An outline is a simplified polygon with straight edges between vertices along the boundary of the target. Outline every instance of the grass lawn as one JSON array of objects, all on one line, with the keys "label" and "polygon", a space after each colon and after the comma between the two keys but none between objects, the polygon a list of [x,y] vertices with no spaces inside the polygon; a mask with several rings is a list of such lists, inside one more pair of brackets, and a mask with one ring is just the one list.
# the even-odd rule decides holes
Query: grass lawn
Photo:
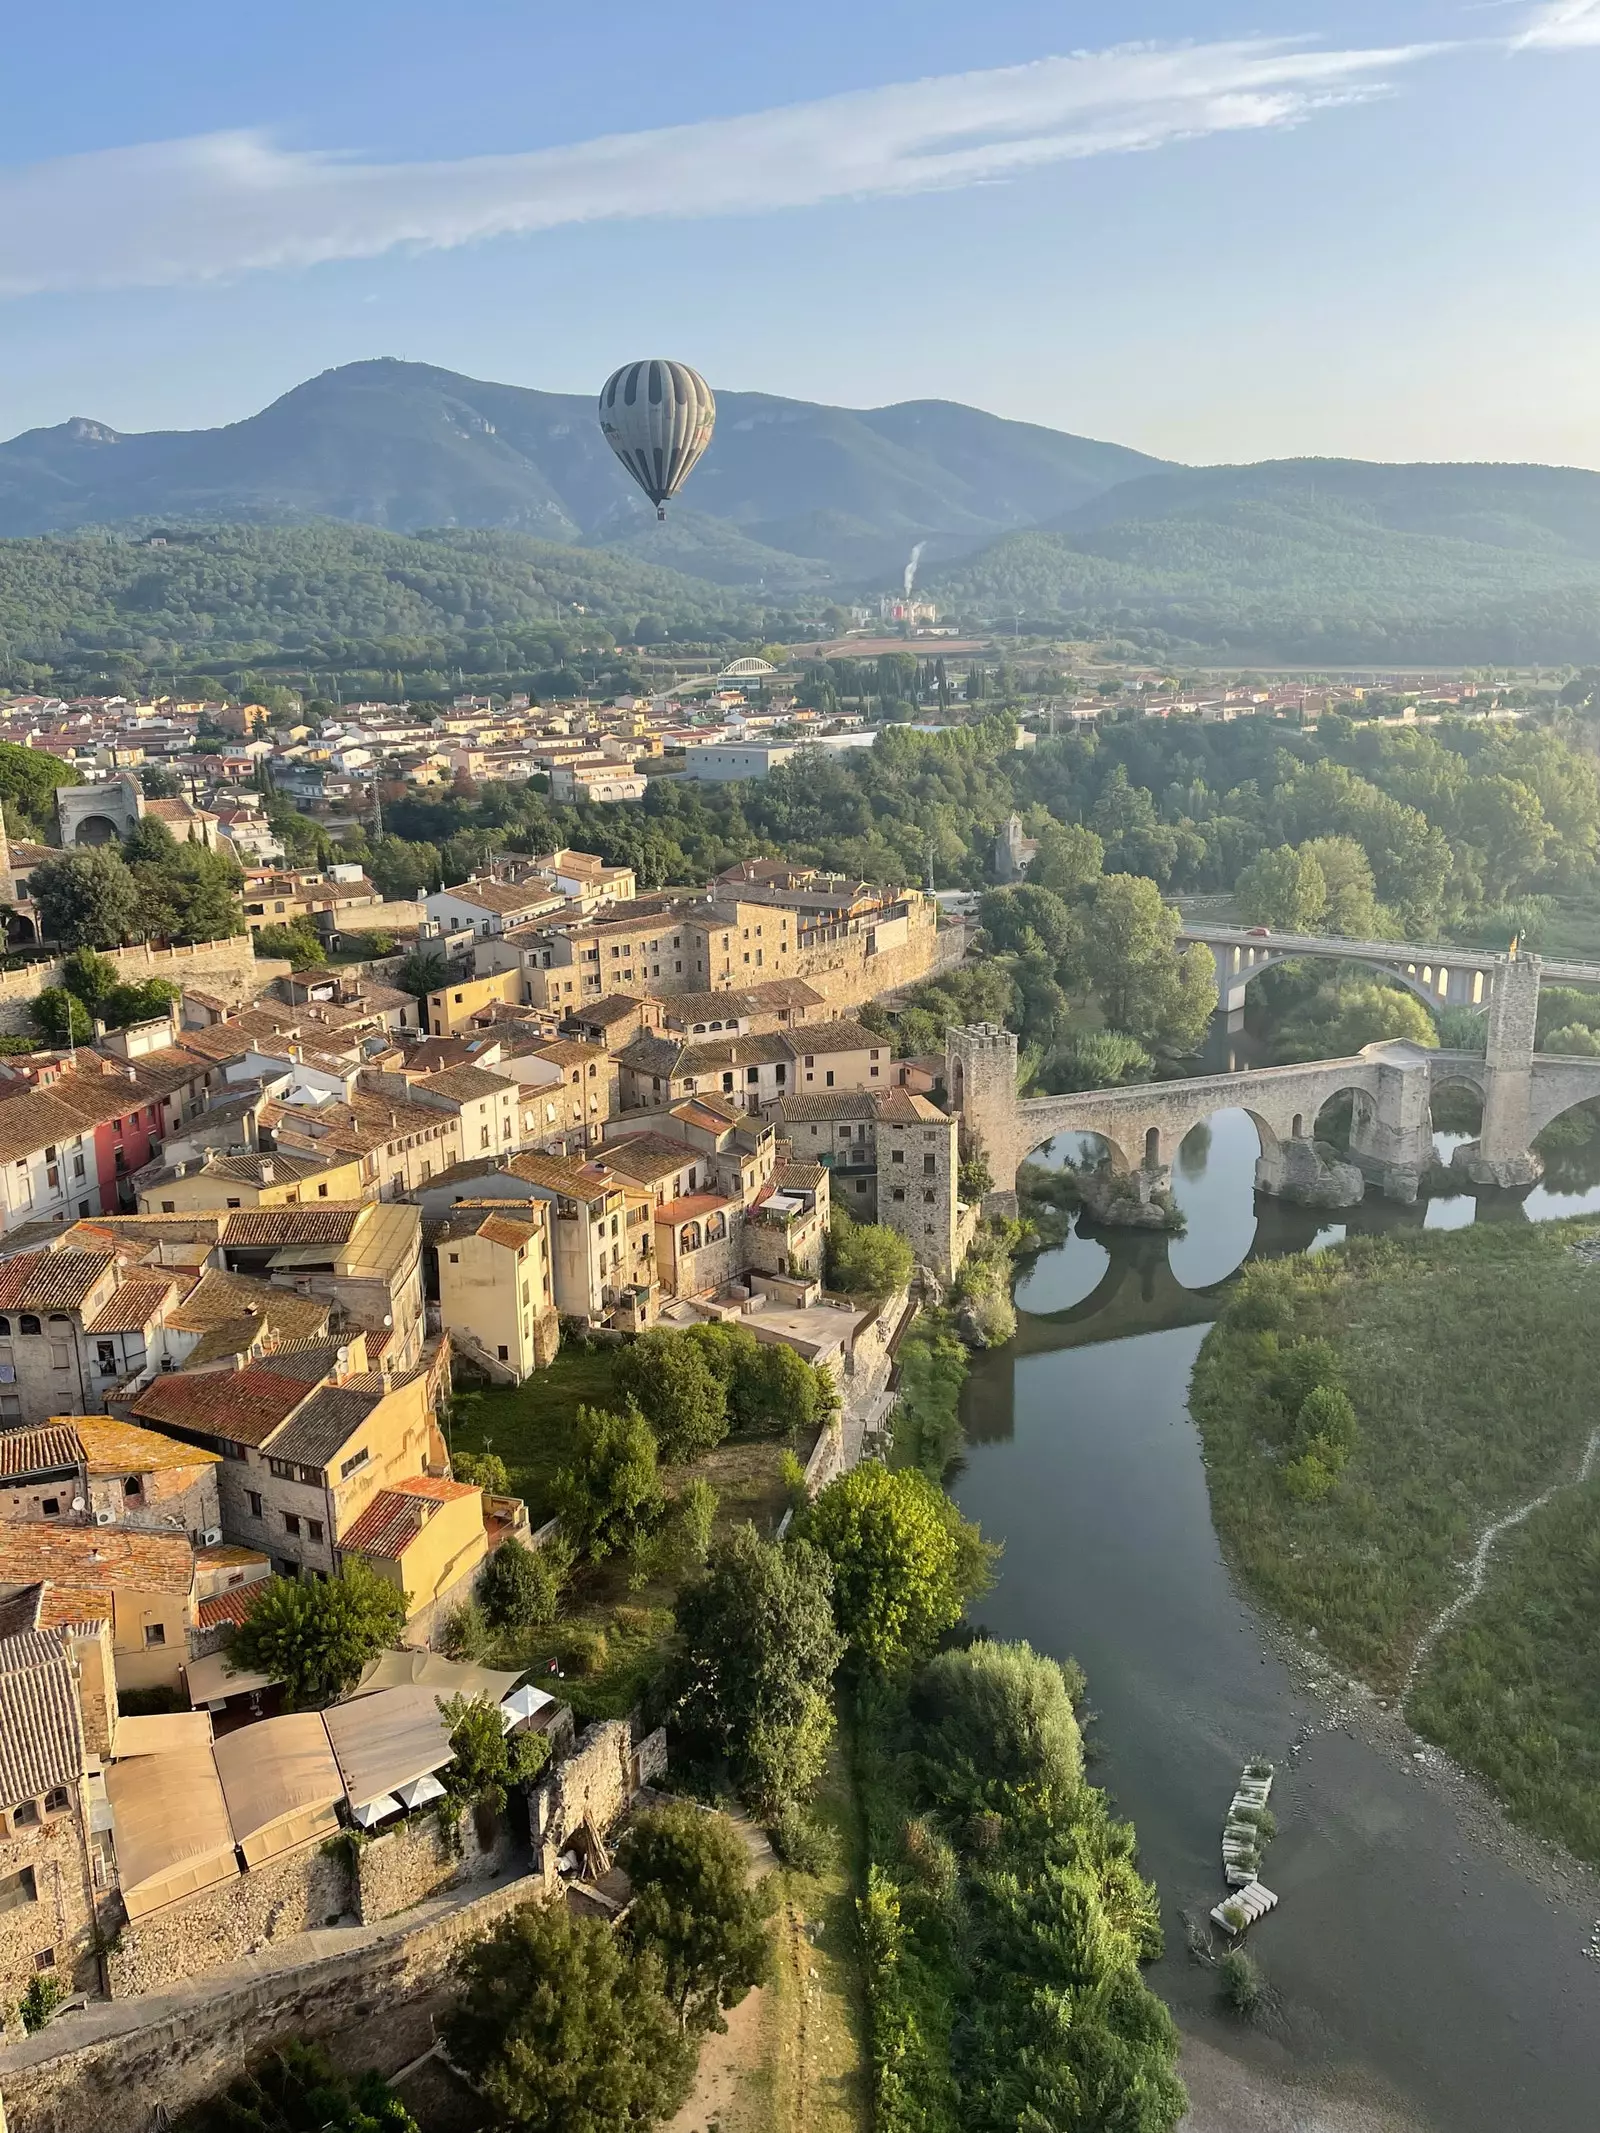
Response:
[{"label": "grass lawn", "polygon": [[450,1436],[452,1451],[494,1451],[505,1461],[513,1493],[526,1500],[533,1525],[542,1524],[551,1514],[549,1491],[554,1473],[570,1459],[577,1407],[584,1405],[607,1407],[613,1400],[615,1350],[604,1345],[587,1354],[576,1346],[564,1346],[549,1368],[535,1373],[519,1387],[492,1386],[458,1392],[453,1402]]},{"label": "grass lawn", "polygon": [[[1593,1389],[1600,1380],[1600,1270],[1576,1260],[1566,1247],[1597,1224],[1582,1220],[1523,1228],[1499,1224],[1346,1247],[1251,1273],[1200,1354],[1190,1399],[1206,1451],[1214,1519],[1229,1557],[1263,1599],[1295,1626],[1317,1629],[1324,1649],[1382,1690],[1397,1689],[1422,1629],[1460,1589],[1462,1566],[1488,1522],[1574,1472],[1597,1417]],[[1283,1485],[1278,1450],[1287,1423],[1270,1387],[1285,1349],[1307,1335],[1332,1341],[1359,1419],[1360,1439],[1340,1483],[1322,1502],[1297,1502]],[[1526,1625],[1559,1678],[1566,1629],[1549,1613]],[[1494,1569],[1485,1600],[1492,1603],[1500,1576]]]}]

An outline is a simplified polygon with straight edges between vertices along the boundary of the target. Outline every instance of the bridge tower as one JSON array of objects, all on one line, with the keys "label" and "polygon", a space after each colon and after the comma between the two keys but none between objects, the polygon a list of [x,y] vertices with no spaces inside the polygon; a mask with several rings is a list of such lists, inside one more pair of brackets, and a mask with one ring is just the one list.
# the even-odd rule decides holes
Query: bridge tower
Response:
[{"label": "bridge tower", "polygon": [[1538,956],[1511,957],[1498,967],[1489,1004],[1482,1127],[1478,1142],[1459,1149],[1453,1161],[1476,1183],[1512,1188],[1535,1183],[1542,1173],[1542,1163],[1532,1150],[1531,1113],[1532,1077],[1542,965]]},{"label": "bridge tower", "polygon": [[992,1211],[1015,1214],[1016,1173],[1021,1157],[1017,1092],[1019,1043],[1015,1034],[999,1025],[983,1023],[946,1028],[946,1087],[951,1108],[960,1114],[969,1137],[982,1147],[993,1181],[993,1191],[985,1205]]}]

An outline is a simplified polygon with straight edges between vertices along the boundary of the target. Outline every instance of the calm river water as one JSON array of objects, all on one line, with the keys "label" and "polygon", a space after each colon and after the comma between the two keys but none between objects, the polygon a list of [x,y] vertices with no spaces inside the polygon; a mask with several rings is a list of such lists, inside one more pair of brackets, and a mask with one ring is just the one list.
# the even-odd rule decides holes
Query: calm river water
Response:
[{"label": "calm river water", "polygon": [[[1189,1221],[1187,1236],[1076,1235],[1037,1261],[1018,1286],[1019,1336],[973,1368],[964,1400],[968,1447],[952,1493],[1005,1548],[997,1584],[979,1610],[988,1628],[1085,1665],[1097,1714],[1095,1775],[1139,1828],[1144,1866],[1161,1887],[1169,1953],[1150,1975],[1190,2034],[1227,2053],[1263,2082],[1307,2085],[1275,2125],[1327,2124],[1315,2094],[1363,2099],[1403,2123],[1453,2133],[1591,2133],[1600,2122],[1600,1966],[1582,1954],[1600,1911],[1593,1894],[1511,1864],[1458,1793],[1398,1753],[1376,1747],[1282,1659],[1222,1563],[1186,1389],[1222,1285],[1247,1257],[1304,1249],[1356,1230],[1554,1216],[1600,1206],[1600,1163],[1586,1150],[1562,1158],[1559,1193],[1545,1186],[1523,1199],[1440,1198],[1406,1211],[1373,1198],[1334,1223],[1254,1197],[1255,1131],[1243,1113],[1228,1111],[1189,1138],[1173,1173]],[[1273,1994],[1266,2018],[1245,2026],[1220,2011],[1214,1973],[1188,1959],[1180,1913],[1202,1915],[1220,1897],[1220,1823],[1243,1759],[1266,1753],[1280,1769],[1272,1803],[1281,1825],[1265,1874],[1283,1902],[1252,1938]]]}]

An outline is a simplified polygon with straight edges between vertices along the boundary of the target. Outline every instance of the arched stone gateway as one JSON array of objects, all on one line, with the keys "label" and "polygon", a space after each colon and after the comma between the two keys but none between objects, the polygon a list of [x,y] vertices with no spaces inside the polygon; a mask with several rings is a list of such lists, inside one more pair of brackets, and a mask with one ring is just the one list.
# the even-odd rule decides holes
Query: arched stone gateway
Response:
[{"label": "arched stone gateway", "polygon": [[[1465,1081],[1483,1094],[1483,1126],[1478,1140],[1458,1150],[1453,1161],[1473,1183],[1513,1187],[1534,1183],[1541,1169],[1531,1145],[1542,1126],[1576,1103],[1600,1096],[1600,1061],[1536,1056],[1533,1050],[1541,967],[1538,958],[1502,959],[1490,999],[1486,1055],[1431,1051],[1407,1042],[1378,1043],[1349,1058],[1061,1096],[1019,1099],[1016,1037],[990,1023],[947,1030],[947,1089],[971,1136],[983,1146],[999,1207],[1014,1209],[1016,1168],[1038,1147],[1059,1133],[1094,1133],[1110,1147],[1114,1169],[1135,1172],[1146,1200],[1189,1130],[1222,1109],[1245,1108],[1255,1123],[1263,1145],[1255,1182],[1264,1193],[1319,1206],[1352,1206],[1370,1184],[1403,1203],[1414,1201],[1433,1154],[1430,1096],[1433,1086]],[[1349,1163],[1341,1162],[1314,1140],[1315,1119],[1329,1099],[1348,1090],[1355,1099]]]}]

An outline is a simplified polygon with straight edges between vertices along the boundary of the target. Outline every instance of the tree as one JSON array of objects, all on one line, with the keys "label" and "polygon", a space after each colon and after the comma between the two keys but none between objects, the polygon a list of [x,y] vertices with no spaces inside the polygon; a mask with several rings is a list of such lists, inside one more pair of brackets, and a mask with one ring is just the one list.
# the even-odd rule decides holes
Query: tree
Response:
[{"label": "tree", "polygon": [[1373,870],[1363,849],[1355,839],[1344,835],[1314,838],[1301,847],[1303,855],[1315,861],[1323,876],[1327,900],[1319,922],[1332,934],[1356,940],[1381,937],[1382,920],[1377,903]]},{"label": "tree", "polygon": [[792,1349],[780,1343],[761,1343],[743,1326],[709,1322],[686,1329],[682,1337],[697,1345],[723,1386],[731,1429],[738,1433],[758,1433],[782,1423],[792,1433],[819,1426],[838,1405],[838,1391],[827,1368],[808,1364]]},{"label": "tree", "polygon": [[1193,1049],[1202,1040],[1217,998],[1214,958],[1199,943],[1180,955],[1176,949],[1179,916],[1164,904],[1154,881],[1127,875],[1104,876],[1095,889],[1092,920],[1085,926],[1080,957],[1089,982],[1099,997],[1110,1025],[1149,1046],[1175,1051]]},{"label": "tree", "polygon": [[665,1995],[686,2035],[727,2029],[720,2012],[735,2007],[752,1987],[764,1983],[771,1969],[770,1902],[749,1885],[749,1854],[729,1818],[684,1801],[648,1811],[632,1820],[619,1847],[619,1860],[634,1890],[624,1927],[630,1947],[656,1959]]},{"label": "tree", "polygon": [[1019,886],[997,889],[984,896],[981,907],[982,923],[997,950],[1025,955],[1042,954],[1056,961],[1077,943],[1078,927],[1074,914],[1060,896],[1045,888],[1027,882]]},{"label": "tree", "polygon": [[254,951],[257,956],[288,959],[296,968],[323,965],[326,961],[326,949],[320,938],[308,923],[298,921],[292,925],[262,926],[254,934]]},{"label": "tree", "polygon": [[737,1790],[769,1818],[808,1795],[821,1775],[833,1726],[829,1688],[843,1648],[832,1613],[832,1568],[821,1552],[803,1540],[784,1546],[766,1543],[746,1524],[713,1546],[706,1574],[681,1593],[677,1621],[682,1642],[679,1706],[681,1726],[726,1762]]},{"label": "tree", "polygon": [[1036,855],[1029,869],[1029,882],[1068,898],[1077,897],[1099,879],[1103,869],[1106,848],[1101,838],[1085,825],[1050,822],[1038,833]]},{"label": "tree", "polygon": [[225,1655],[233,1672],[260,1672],[281,1683],[285,1709],[319,1709],[351,1690],[369,1660],[393,1643],[405,1626],[407,1597],[357,1558],[347,1558],[337,1577],[309,1581],[275,1576],[266,1581],[245,1620],[234,1631]]},{"label": "tree", "polygon": [[1401,1038],[1430,1049],[1438,1047],[1438,1031],[1428,1008],[1413,995],[1376,977],[1366,980],[1329,980],[1285,1019],[1275,1038],[1274,1057],[1282,1061],[1348,1057],[1372,1043]]},{"label": "tree", "polygon": [[628,1956],[609,1922],[575,1915],[560,1902],[528,1904],[499,1921],[486,1937],[468,1945],[454,1965],[462,1996],[444,2018],[443,2033],[452,2060],[473,2078],[490,2106],[495,2125],[531,2133],[645,2133],[674,2111],[687,2093],[695,2055],[661,1991],[655,1963]]},{"label": "tree", "polygon": [[99,1011],[121,983],[120,973],[115,962],[89,948],[79,948],[63,959],[62,982],[66,989],[77,997],[92,1015]]},{"label": "tree", "polygon": [[627,1554],[647,1539],[665,1510],[665,1498],[659,1482],[656,1439],[642,1414],[632,1406],[620,1414],[581,1405],[577,1411],[573,1462],[555,1475],[551,1491],[565,1537],[578,1554],[599,1562],[612,1554]]},{"label": "tree", "polygon": [[181,988],[170,980],[154,978],[139,984],[117,984],[101,1004],[100,1017],[108,1030],[124,1028],[138,1022],[152,1020],[165,1014],[172,1003],[181,997]]},{"label": "tree", "polygon": [[900,1233],[880,1224],[856,1224],[842,1207],[832,1212],[828,1243],[828,1279],[830,1287],[860,1298],[887,1297],[910,1284],[915,1259],[909,1242]]},{"label": "tree", "polygon": [[890,1469],[868,1460],[828,1484],[812,1504],[803,1521],[802,1532],[833,1564],[833,1611],[842,1637],[869,1666],[887,1676],[901,1673],[930,1654],[941,1635],[960,1619],[967,1602],[988,1586],[995,1553],[939,1487],[913,1468]]},{"label": "tree", "polygon": [[1024,1803],[1047,1812],[1059,1812],[1078,1790],[1083,1774],[1083,1751],[1072,1690],[1060,1665],[1024,1644],[979,1640],[964,1650],[949,1650],[932,1659],[912,1687],[911,1706],[921,1737],[921,1764],[934,1799],[947,1806],[1004,1810]]},{"label": "tree", "polygon": [[81,946],[101,948],[121,946],[140,929],[139,899],[133,877],[119,854],[105,846],[69,851],[36,865],[30,876],[30,891],[39,908],[43,936],[71,949]]},{"label": "tree", "polygon": [[1308,850],[1285,845],[1263,853],[1237,878],[1234,898],[1248,924],[1269,926],[1293,934],[1310,934],[1322,922],[1328,902],[1327,885],[1320,866]]},{"label": "tree", "polygon": [[83,783],[81,773],[44,753],[7,742],[0,744],[0,802],[10,834],[41,839],[56,831],[56,789]]},{"label": "tree", "polygon": [[459,1451],[452,1454],[451,1461],[453,1478],[495,1495],[509,1495],[511,1490],[510,1478],[506,1463],[500,1455],[490,1452]]},{"label": "tree", "polygon": [[453,1760],[439,1772],[448,1799],[460,1808],[482,1805],[497,1814],[504,1811],[510,1790],[536,1778],[550,1757],[549,1741],[541,1733],[508,1733],[497,1704],[460,1695],[436,1701],[448,1728]]},{"label": "tree", "polygon": [[728,1432],[727,1395],[722,1378],[714,1371],[701,1347],[687,1333],[658,1328],[645,1333],[617,1356],[614,1381],[621,1396],[632,1400],[653,1427],[662,1458],[669,1463],[681,1463],[721,1442]]},{"label": "tree", "polygon": [[30,1015],[39,1033],[54,1044],[85,1044],[91,1041],[93,1034],[91,1019],[82,1002],[64,987],[45,987],[30,1004]]},{"label": "tree", "polygon": [[555,1619],[571,1561],[570,1553],[558,1537],[532,1549],[511,1535],[490,1555],[479,1575],[476,1596],[490,1627],[501,1630],[544,1626]]},{"label": "tree", "polygon": [[233,2081],[222,2094],[203,2103],[181,2120],[186,2133],[419,2133],[415,2120],[377,2075],[368,2073],[351,2082],[336,2072],[322,2047],[293,2041],[276,2047],[263,2061]]},{"label": "tree", "polygon": [[395,977],[397,987],[424,1001],[429,994],[443,989],[448,979],[448,967],[444,955],[437,951],[415,950],[404,959]]},{"label": "tree", "polygon": [[366,863],[366,873],[387,901],[416,901],[441,885],[441,861],[438,849],[428,842],[410,842],[389,834],[374,843]]}]

